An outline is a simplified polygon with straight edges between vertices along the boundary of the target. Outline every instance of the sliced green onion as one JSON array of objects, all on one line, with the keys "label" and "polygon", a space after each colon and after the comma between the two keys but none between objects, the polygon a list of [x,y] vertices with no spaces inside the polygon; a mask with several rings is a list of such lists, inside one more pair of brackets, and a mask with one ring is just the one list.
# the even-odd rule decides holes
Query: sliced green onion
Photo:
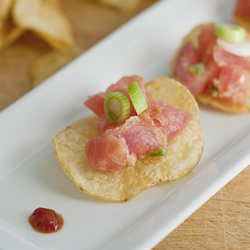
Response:
[{"label": "sliced green onion", "polygon": [[209,88],[208,91],[210,93],[218,92],[218,88],[214,86],[213,86]]},{"label": "sliced green onion", "polygon": [[148,106],[145,98],[137,82],[133,82],[127,89],[128,93],[130,97],[136,112],[138,115],[142,113],[142,112],[148,108]]},{"label": "sliced green onion", "polygon": [[151,152],[148,154],[152,157],[159,156],[166,156],[167,154],[167,149],[163,149],[162,148],[158,149],[158,150],[154,152]]},{"label": "sliced green onion", "polygon": [[205,69],[205,64],[203,61],[199,63],[193,65],[188,68],[189,72],[196,75],[202,75],[204,73]]},{"label": "sliced green onion", "polygon": [[219,96],[219,91],[217,87],[215,86],[213,86],[209,88],[208,91],[212,96],[213,97],[215,98]]},{"label": "sliced green onion", "polygon": [[245,29],[242,27],[237,25],[225,24],[217,24],[215,27],[215,34],[220,38],[229,42],[238,43],[243,42],[245,39]]},{"label": "sliced green onion", "polygon": [[130,112],[130,103],[128,99],[123,93],[119,92],[113,92],[109,94],[108,94],[105,99],[104,102],[104,112],[107,119],[110,123],[115,124],[121,123],[125,121],[129,116]]}]

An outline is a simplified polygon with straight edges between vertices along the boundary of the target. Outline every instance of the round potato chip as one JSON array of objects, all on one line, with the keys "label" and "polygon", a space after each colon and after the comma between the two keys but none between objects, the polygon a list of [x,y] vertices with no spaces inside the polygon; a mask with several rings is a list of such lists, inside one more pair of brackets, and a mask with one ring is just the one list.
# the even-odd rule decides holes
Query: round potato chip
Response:
[{"label": "round potato chip", "polygon": [[1,49],[8,46],[9,45],[19,38],[24,32],[24,30],[18,27],[14,26],[14,25],[11,19],[6,19],[4,20],[0,20],[0,49]]},{"label": "round potato chip", "polygon": [[101,172],[94,170],[88,166],[88,161],[85,152],[85,146],[89,139],[95,136],[98,136],[97,125],[99,118],[95,116],[83,119],[71,125],[64,130],[60,132],[54,137],[53,142],[57,159],[65,171],[70,177],[81,191],[89,195],[99,198],[107,200],[124,202],[131,199],[144,190],[159,182],[167,182],[176,180],[191,172],[198,163],[202,154],[204,142],[199,110],[197,103],[187,88],[178,82],[169,78],[161,77],[152,82],[147,84],[145,89],[149,92],[152,99],[160,100],[172,106],[186,111],[193,112],[193,118],[180,134],[175,137],[168,145],[167,149],[168,151],[167,156],[153,157],[148,157],[137,161],[135,166],[126,166],[120,171],[115,173],[109,172]]},{"label": "round potato chip", "polygon": [[[212,95],[204,93],[195,96],[195,97],[198,102],[211,107],[225,112],[240,113],[249,112],[250,110],[250,83],[246,94],[247,96],[247,100],[245,104],[243,105],[231,105],[221,101],[217,98],[214,98]],[[184,38],[179,49],[178,50],[172,61],[171,68],[172,66],[172,73],[173,71],[174,72],[173,68],[178,54],[181,48],[186,42],[190,41],[193,43],[195,47],[198,47],[198,36],[200,33],[201,28],[206,25],[208,25],[208,23],[207,23],[196,26],[187,36],[184,37]],[[247,31],[246,34],[246,39],[250,40],[250,35]],[[173,78],[175,78],[175,76],[173,72],[172,74]],[[250,76],[250,70],[249,72],[249,78]]]},{"label": "round potato chip", "polygon": [[25,30],[30,30],[36,33],[46,41],[50,45],[54,48],[58,50],[66,50],[72,48],[74,45],[74,41],[70,24],[55,0],[15,0],[15,3],[12,8],[12,17],[17,27],[19,27]]},{"label": "round potato chip", "polygon": [[140,1],[141,0],[99,0],[100,3],[104,5],[111,6],[120,9],[125,12],[130,12],[134,11],[138,8]]},{"label": "round potato chip", "polygon": [[234,19],[237,24],[245,28],[247,32],[250,32],[250,19],[242,17],[236,14],[234,14]]},{"label": "round potato chip", "polygon": [[14,1],[15,0],[1,0],[0,3],[0,21],[1,21],[7,18],[10,13],[12,5]]}]

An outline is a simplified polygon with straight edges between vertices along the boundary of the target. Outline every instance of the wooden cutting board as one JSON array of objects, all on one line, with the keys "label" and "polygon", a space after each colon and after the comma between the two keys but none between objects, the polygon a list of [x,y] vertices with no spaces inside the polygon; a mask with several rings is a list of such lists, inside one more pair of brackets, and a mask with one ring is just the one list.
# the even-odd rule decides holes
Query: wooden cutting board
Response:
[{"label": "wooden cutting board", "polygon": [[[168,236],[157,245],[153,250],[174,249],[183,249],[187,250],[194,249],[250,249],[250,167],[247,167],[243,172],[236,177],[208,201],[197,211]],[[71,23],[77,45],[86,50],[141,11],[157,1],[155,0],[142,0],[139,9],[133,13],[124,13],[113,8],[100,6],[96,0],[61,0],[61,7]],[[51,50],[49,46],[34,34],[27,32],[17,41],[7,48],[0,51],[0,110],[2,110],[29,91],[32,87],[29,72],[30,65],[35,59]]]}]

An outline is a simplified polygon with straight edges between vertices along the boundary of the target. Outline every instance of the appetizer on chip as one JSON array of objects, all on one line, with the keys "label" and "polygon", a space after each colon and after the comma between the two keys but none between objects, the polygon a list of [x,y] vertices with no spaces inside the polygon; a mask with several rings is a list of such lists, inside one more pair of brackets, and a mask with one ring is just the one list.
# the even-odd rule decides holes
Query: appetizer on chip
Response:
[{"label": "appetizer on chip", "polygon": [[200,25],[196,27],[185,37],[179,50],[173,62],[173,77],[187,87],[200,103],[206,104],[223,111],[239,113],[250,111],[250,82],[249,78],[250,62],[250,42],[248,39],[249,35],[245,31],[244,27],[228,24],[218,24],[211,23]]},{"label": "appetizer on chip", "polygon": [[62,167],[82,192],[98,198],[114,201],[128,201],[144,190],[159,182],[167,182],[177,180],[192,171],[199,161],[203,150],[203,137],[199,114],[199,109],[195,99],[187,88],[173,79],[161,77],[152,82],[145,84],[143,78],[135,76],[121,78],[116,84],[112,84],[107,90],[90,97],[84,104],[96,114],[78,121],[57,134],[53,140],[56,156]]}]

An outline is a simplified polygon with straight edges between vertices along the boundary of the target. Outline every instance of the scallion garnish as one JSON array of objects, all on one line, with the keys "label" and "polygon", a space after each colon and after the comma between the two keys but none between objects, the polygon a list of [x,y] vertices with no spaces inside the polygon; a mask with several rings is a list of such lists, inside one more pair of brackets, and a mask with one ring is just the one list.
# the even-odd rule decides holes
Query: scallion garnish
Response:
[{"label": "scallion garnish", "polygon": [[226,41],[235,43],[239,43],[244,41],[245,39],[245,29],[242,27],[237,25],[225,24],[217,24],[215,27],[215,34],[220,38]]},{"label": "scallion garnish", "polygon": [[218,92],[218,88],[214,86],[213,86],[209,88],[208,91],[210,93]]},{"label": "scallion garnish", "polygon": [[166,156],[167,154],[167,149],[163,149],[162,148],[158,149],[158,150],[154,152],[150,152],[149,154],[151,157],[162,156]]},{"label": "scallion garnish", "polygon": [[130,97],[136,112],[138,115],[142,113],[142,112],[148,108],[148,105],[144,96],[137,82],[133,82],[127,89],[128,93]]},{"label": "scallion garnish", "polygon": [[212,96],[212,97],[217,98],[219,94],[219,91],[217,87],[215,86],[213,86],[209,88],[208,91]]},{"label": "scallion garnish", "polygon": [[128,99],[123,93],[119,92],[112,92],[106,96],[104,103],[104,112],[107,119],[110,123],[115,124],[121,123],[125,121],[129,116],[130,112],[130,103]]},{"label": "scallion garnish", "polygon": [[202,75],[204,73],[205,69],[205,64],[203,61],[199,63],[193,65],[188,68],[189,72],[191,72],[193,74],[198,75]]}]

